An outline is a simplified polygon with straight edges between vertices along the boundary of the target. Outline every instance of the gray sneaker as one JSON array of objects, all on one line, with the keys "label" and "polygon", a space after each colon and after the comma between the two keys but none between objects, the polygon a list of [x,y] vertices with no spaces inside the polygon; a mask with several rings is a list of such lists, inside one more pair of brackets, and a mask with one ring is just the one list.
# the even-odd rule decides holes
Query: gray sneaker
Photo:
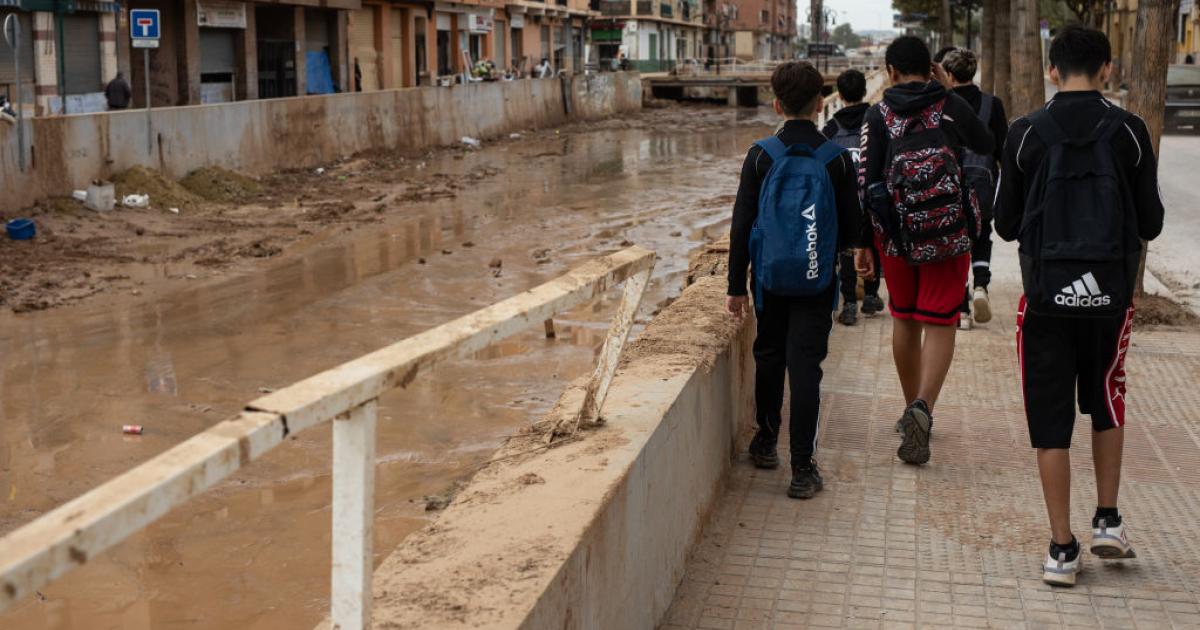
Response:
[{"label": "gray sneaker", "polygon": [[910,404],[900,422],[900,431],[902,435],[902,442],[897,452],[898,457],[907,464],[920,465],[927,463],[931,457],[929,445],[931,432],[932,418],[925,401],[919,399]]}]

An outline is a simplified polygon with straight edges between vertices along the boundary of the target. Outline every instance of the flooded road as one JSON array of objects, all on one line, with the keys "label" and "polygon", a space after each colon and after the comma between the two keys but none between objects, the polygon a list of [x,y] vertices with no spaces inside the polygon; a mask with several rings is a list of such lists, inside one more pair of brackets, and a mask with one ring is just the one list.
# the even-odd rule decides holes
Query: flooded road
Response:
[{"label": "flooded road", "polygon": [[[633,126],[612,121],[490,146],[463,156],[437,155],[428,171],[461,176],[489,166],[500,174],[465,187],[453,198],[414,203],[399,216],[285,255],[233,276],[176,287],[151,300],[121,296],[38,313],[0,316],[0,532],[7,532],[235,413],[255,397],[547,281],[585,260],[635,242],[660,254],[643,307],[643,320],[681,288],[690,250],[725,230],[743,152],[774,123],[767,112],[698,109],[687,112],[645,112]],[[327,612],[330,541],[330,432],[327,423],[295,437],[237,475],[0,616],[4,629],[309,628]],[[376,562],[428,518],[422,496],[441,493],[489,457],[501,440],[537,419],[555,401],[567,382],[588,371],[604,334],[611,301],[581,309],[559,320],[559,339],[547,340],[534,330],[471,358],[449,364],[381,400],[376,491]],[[122,436],[123,424],[144,424],[144,436]],[[504,262],[498,278],[488,264],[496,257]]]}]

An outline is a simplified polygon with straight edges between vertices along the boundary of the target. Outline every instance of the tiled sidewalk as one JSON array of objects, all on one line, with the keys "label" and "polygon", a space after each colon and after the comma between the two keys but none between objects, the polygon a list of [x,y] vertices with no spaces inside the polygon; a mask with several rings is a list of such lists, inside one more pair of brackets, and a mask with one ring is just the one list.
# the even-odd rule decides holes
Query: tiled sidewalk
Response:
[{"label": "tiled sidewalk", "polygon": [[[1013,246],[997,243],[993,323],[960,335],[955,365],[935,414],[932,462],[921,469],[901,464],[894,455],[900,439],[892,428],[903,406],[891,359],[889,317],[861,320],[853,329],[837,325],[826,365],[819,459],[826,482],[825,491],[809,502],[787,499],[788,465],[774,471],[755,471],[744,457],[735,462],[726,493],[690,561],[687,572],[662,628],[734,628],[738,629],[845,628],[1200,628],[1200,351],[1200,330],[1135,330],[1128,365],[1130,405],[1121,504],[1139,559],[1106,564],[1084,552],[1084,572],[1074,590],[1052,589],[1041,582],[1039,566],[1049,538],[1033,452],[1028,443],[1017,380],[1014,316],[1019,284]],[[1075,432],[1073,524],[1085,545],[1094,499],[1088,424],[1081,418]]]}]

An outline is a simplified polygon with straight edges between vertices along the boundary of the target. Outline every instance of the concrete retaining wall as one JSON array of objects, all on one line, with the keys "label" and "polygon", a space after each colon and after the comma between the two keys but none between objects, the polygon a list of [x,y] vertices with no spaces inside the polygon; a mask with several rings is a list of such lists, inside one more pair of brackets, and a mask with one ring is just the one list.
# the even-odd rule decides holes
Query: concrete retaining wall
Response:
[{"label": "concrete retaining wall", "polygon": [[[586,119],[633,111],[641,108],[641,81],[635,72],[572,77],[566,91],[559,79],[484,83],[444,88],[419,88],[156,109],[151,112],[149,130],[145,110],[40,118],[25,121],[32,165],[23,173],[18,169],[17,134],[13,126],[0,124],[0,210],[15,210],[46,196],[64,196],[92,181],[139,165],[159,169],[177,179],[202,166],[217,165],[255,175],[281,169],[313,166],[368,149],[419,149],[458,142],[462,136],[489,138],[520,129],[561,124],[572,118]],[[570,95],[570,118],[564,103],[564,93]]]},{"label": "concrete retaining wall", "polygon": [[[407,539],[377,570],[375,582],[375,628],[477,628],[577,629],[652,628],[661,621],[682,578],[687,557],[718,497],[733,454],[752,421],[751,322],[735,325],[724,311],[724,269],[717,262],[724,254],[715,253],[692,269],[700,278],[637,339],[615,379],[603,411],[607,424],[585,432],[583,440],[539,451],[540,435],[516,439],[498,454],[508,458],[480,472],[433,525]],[[568,391],[551,417],[568,416],[578,406],[578,391]]]}]

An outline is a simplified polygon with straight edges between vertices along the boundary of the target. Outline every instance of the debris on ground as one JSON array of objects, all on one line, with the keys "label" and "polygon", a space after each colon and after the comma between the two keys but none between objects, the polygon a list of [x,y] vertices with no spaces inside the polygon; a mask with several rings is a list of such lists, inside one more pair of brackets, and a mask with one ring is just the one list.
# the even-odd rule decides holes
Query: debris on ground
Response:
[{"label": "debris on ground", "polygon": [[149,206],[150,199],[148,195],[140,194],[130,194],[124,196],[122,199],[122,206],[129,208],[145,208]]},{"label": "debris on ground", "polygon": [[74,190],[71,197],[78,201],[82,202],[86,201],[87,197],[87,190]]},{"label": "debris on ground", "polygon": [[114,176],[113,180],[117,197],[124,199],[129,195],[145,195],[149,197],[148,201],[163,207],[193,208],[200,204],[203,200],[161,172],[141,166],[137,166]]},{"label": "debris on ground", "polygon": [[424,497],[426,511],[440,511],[448,507],[452,500],[452,496],[442,495],[429,495]]},{"label": "debris on ground", "polygon": [[493,258],[489,263],[489,268],[498,269],[502,267],[503,263],[500,258]]},{"label": "debris on ground", "polygon": [[472,149],[477,149],[481,147],[481,141],[475,138],[467,136],[463,136],[461,139],[462,144]]},{"label": "debris on ground", "polygon": [[519,477],[518,480],[521,484],[526,485],[544,484],[546,480],[536,473],[529,472]]},{"label": "debris on ground", "polygon": [[191,171],[180,183],[185,189],[206,200],[225,203],[244,203],[257,197],[263,193],[263,188],[256,179],[216,166],[210,166]]},{"label": "debris on ground", "polygon": [[122,432],[127,435],[142,435],[144,430],[142,425],[123,425]]}]

